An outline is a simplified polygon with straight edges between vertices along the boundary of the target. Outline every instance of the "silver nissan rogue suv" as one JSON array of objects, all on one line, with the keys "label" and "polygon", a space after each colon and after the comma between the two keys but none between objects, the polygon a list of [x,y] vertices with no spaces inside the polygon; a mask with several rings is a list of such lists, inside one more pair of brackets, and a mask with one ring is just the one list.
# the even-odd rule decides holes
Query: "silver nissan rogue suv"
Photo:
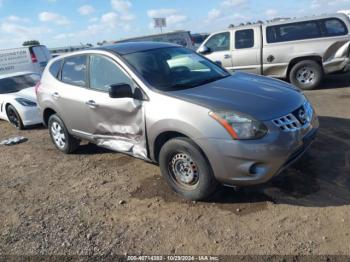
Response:
[{"label": "silver nissan rogue suv", "polygon": [[193,200],[200,200],[208,197],[215,189],[218,184],[243,186],[264,183],[280,172],[305,152],[314,138],[319,125],[317,117],[307,98],[296,88],[282,81],[245,73],[230,73],[204,57],[188,49],[172,44],[144,42],[137,43],[125,43],[72,53],[52,60],[45,70],[41,82],[37,87],[38,102],[44,122],[48,127],[53,142],[57,149],[65,153],[71,153],[79,147],[80,140],[86,140],[106,148],[159,164],[162,174],[171,188],[185,198]]}]

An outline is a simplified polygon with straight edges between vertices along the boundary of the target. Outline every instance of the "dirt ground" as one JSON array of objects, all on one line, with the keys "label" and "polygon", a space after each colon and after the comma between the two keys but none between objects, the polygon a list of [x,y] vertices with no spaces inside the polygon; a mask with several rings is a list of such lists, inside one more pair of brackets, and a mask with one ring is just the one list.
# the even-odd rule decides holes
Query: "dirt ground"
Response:
[{"label": "dirt ground", "polygon": [[320,90],[306,92],[319,114],[321,126],[317,139],[308,152],[301,160],[266,185],[241,189],[222,188],[207,202],[189,202],[183,200],[171,192],[161,177],[158,167],[125,155],[102,149],[90,144],[84,144],[75,155],[65,155],[56,150],[50,140],[46,129],[39,127],[19,132],[3,121],[0,122],[0,139],[21,134],[29,139],[26,143],[10,147],[0,146],[0,254],[52,255],[161,254],[219,255],[266,254],[335,254],[350,255],[350,75],[328,78]]}]

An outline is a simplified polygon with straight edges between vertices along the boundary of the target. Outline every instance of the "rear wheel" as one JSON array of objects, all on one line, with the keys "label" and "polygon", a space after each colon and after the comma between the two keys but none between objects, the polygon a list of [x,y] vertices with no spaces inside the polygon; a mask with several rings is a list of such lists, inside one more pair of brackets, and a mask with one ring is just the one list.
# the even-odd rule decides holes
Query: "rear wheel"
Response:
[{"label": "rear wheel", "polygon": [[316,88],[321,83],[323,76],[323,71],[321,67],[317,62],[310,60],[306,60],[304,61],[298,62],[298,63],[294,65],[290,72],[290,73],[289,77],[292,84],[304,90],[311,90]]},{"label": "rear wheel", "polygon": [[67,154],[73,153],[79,146],[80,142],[80,141],[71,135],[69,133],[64,123],[61,119],[57,114],[53,114],[55,115],[50,116],[49,120],[48,125],[49,130],[52,141],[58,150],[59,150]]},{"label": "rear wheel", "polygon": [[21,118],[15,107],[11,105],[9,105],[6,109],[7,116],[8,118],[10,123],[19,130],[23,130],[24,128],[24,126]]},{"label": "rear wheel", "polygon": [[203,200],[207,198],[215,191],[217,184],[210,166],[208,162],[197,145],[194,144],[190,139],[184,138],[174,138],[165,143],[161,149],[159,157],[159,162],[161,171],[168,184],[172,189],[183,197],[190,200]]}]

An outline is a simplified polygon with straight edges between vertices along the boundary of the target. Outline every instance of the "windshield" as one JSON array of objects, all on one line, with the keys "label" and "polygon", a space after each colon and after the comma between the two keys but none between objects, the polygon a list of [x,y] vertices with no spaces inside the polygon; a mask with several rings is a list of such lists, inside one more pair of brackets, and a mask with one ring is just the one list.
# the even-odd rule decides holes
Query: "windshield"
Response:
[{"label": "windshield", "polygon": [[229,73],[214,63],[209,61],[190,50],[183,48],[172,47],[145,51],[128,54],[123,56],[132,67],[152,86],[161,91],[173,91],[181,89],[194,87],[221,79],[230,75]]},{"label": "windshield", "polygon": [[26,88],[35,86],[38,81],[40,80],[40,76],[36,74],[28,74],[24,75],[16,76],[0,79],[0,94],[12,93],[20,91]]}]

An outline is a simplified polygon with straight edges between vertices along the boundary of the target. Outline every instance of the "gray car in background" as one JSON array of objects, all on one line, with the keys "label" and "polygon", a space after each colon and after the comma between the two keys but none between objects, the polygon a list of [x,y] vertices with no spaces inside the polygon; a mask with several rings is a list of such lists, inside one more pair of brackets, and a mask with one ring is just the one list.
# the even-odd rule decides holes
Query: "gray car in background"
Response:
[{"label": "gray car in background", "polygon": [[102,48],[76,52],[53,60],[46,69],[37,90],[38,101],[44,122],[48,127],[53,142],[58,149],[65,153],[73,153],[77,148],[81,140],[86,140],[101,146],[158,164],[164,177],[172,189],[187,199],[198,200],[206,198],[213,192],[218,184],[243,186],[263,183],[279,173],[304,153],[314,138],[319,125],[316,114],[306,97],[296,88],[282,81],[245,73],[230,74],[225,70],[209,60],[188,49],[172,44],[146,42],[142,43],[124,43]]},{"label": "gray car in background", "polygon": [[230,28],[226,30],[214,33],[208,37],[202,45],[198,48],[198,52],[215,62],[219,62],[227,69],[237,71],[242,71],[289,80],[293,84],[303,89],[315,89],[320,83],[324,75],[334,73],[345,72],[350,69],[350,20],[345,14],[335,14],[333,15],[316,16],[297,19],[291,19],[261,24],[252,24]]}]

